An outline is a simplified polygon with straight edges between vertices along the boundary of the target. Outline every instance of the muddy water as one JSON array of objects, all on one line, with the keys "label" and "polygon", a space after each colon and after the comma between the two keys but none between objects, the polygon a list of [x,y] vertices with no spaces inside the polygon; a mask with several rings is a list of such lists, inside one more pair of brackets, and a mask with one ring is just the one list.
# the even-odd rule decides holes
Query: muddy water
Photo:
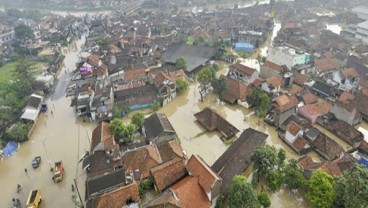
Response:
[{"label": "muddy water", "polygon": [[[49,110],[47,118],[45,114],[41,114],[40,118],[37,122],[37,126],[29,141],[21,144],[19,151],[10,157],[6,158],[0,162],[0,182],[1,186],[0,207],[8,207],[12,197],[19,197],[23,206],[25,205],[30,190],[35,189],[40,189],[42,193],[42,207],[74,207],[71,197],[71,186],[73,179],[77,179],[79,188],[81,192],[82,197],[84,197],[84,187],[85,175],[78,163],[79,158],[89,149],[90,139],[92,130],[95,125],[82,122],[75,117],[73,109],[69,107],[71,101],[64,96],[66,81],[69,75],[63,71],[69,69],[74,69],[78,52],[75,45],[69,49],[65,59],[65,65],[59,75],[60,80],[51,99],[47,100]],[[65,179],[60,183],[56,184],[51,180],[52,175],[48,161],[49,159],[52,165],[56,161],[63,160],[65,168]],[[39,155],[42,157],[42,162],[39,168],[35,169],[31,167],[32,158]],[[22,185],[23,189],[20,195],[16,195],[16,184]],[[77,42],[78,48],[83,42]],[[26,175],[24,171],[26,167],[28,170]],[[53,115],[51,113],[52,109]]]}]

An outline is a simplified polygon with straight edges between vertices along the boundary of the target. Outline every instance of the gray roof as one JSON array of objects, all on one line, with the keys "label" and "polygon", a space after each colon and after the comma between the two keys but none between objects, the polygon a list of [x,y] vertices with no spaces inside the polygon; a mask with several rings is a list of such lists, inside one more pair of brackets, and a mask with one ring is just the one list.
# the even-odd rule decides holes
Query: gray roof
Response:
[{"label": "gray roof", "polygon": [[353,7],[352,12],[359,13],[367,14],[368,16],[368,7],[366,6],[359,6],[354,8]]},{"label": "gray roof", "polygon": [[113,188],[114,187],[125,184],[125,173],[124,169],[120,169],[118,170],[108,174],[104,175],[91,179],[86,182],[86,199],[87,199],[96,195],[100,195],[108,190],[112,190]]},{"label": "gray roof", "polygon": [[368,30],[368,19],[367,21],[360,23],[357,25],[360,29],[361,28]]},{"label": "gray roof", "polygon": [[149,141],[151,141],[158,136],[163,132],[168,132],[173,134],[177,134],[176,133],[170,122],[164,113],[155,112],[149,117],[145,119],[144,126],[146,133],[146,139]]},{"label": "gray roof", "polygon": [[167,63],[170,63],[175,64],[176,60],[180,58],[183,58],[186,62],[187,69],[186,70],[187,72],[191,72],[196,68],[204,64],[211,59],[214,55],[216,51],[216,49],[211,47],[199,46],[195,46],[178,43],[177,43],[170,45],[163,55],[162,54],[161,60]]}]

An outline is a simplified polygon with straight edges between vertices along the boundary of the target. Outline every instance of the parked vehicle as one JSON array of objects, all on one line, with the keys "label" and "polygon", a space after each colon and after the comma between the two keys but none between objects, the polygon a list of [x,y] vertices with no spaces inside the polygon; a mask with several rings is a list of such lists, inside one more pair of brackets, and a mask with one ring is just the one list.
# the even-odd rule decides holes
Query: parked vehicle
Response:
[{"label": "parked vehicle", "polygon": [[55,162],[55,166],[53,170],[54,176],[53,174],[52,180],[53,178],[54,182],[59,182],[63,180],[63,175],[64,171],[63,162],[61,161],[57,161],[59,162]]},{"label": "parked vehicle", "polygon": [[38,208],[42,200],[41,195],[41,194],[40,190],[33,190],[31,191],[26,204],[26,208]]},{"label": "parked vehicle", "polygon": [[32,167],[35,168],[39,167],[39,166],[41,162],[41,156],[39,156],[35,157],[32,161]]},{"label": "parked vehicle", "polygon": [[43,112],[43,113],[47,111],[47,104],[42,104],[41,107],[41,112]]}]

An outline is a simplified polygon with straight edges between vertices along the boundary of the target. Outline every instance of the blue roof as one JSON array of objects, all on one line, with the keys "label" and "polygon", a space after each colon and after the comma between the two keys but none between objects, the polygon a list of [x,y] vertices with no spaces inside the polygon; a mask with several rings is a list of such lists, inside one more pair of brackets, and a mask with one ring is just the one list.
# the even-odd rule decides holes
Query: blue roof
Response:
[{"label": "blue roof", "polygon": [[17,151],[18,147],[18,144],[16,142],[12,141],[10,141],[3,150],[3,153],[5,157],[7,157],[11,155],[12,154]]},{"label": "blue roof", "polygon": [[235,47],[240,47],[249,48],[253,48],[254,46],[252,44],[243,42],[238,42],[240,43],[235,43]]}]

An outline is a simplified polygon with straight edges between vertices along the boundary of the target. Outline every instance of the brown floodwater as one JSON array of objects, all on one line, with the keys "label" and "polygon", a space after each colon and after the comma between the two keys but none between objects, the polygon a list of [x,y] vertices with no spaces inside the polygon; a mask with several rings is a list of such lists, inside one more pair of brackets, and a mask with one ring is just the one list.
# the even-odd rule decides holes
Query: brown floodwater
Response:
[{"label": "brown floodwater", "polygon": [[[84,190],[85,174],[78,162],[79,159],[89,148],[91,133],[96,124],[86,123],[77,119],[72,108],[70,108],[70,98],[66,98],[64,95],[68,74],[63,73],[65,69],[74,69],[76,61],[78,60],[78,52],[74,43],[65,54],[64,66],[59,74],[60,80],[53,96],[47,100],[49,109],[46,119],[46,114],[41,114],[34,132],[28,141],[21,144],[19,150],[13,155],[0,161],[0,184],[1,188],[0,203],[0,207],[9,207],[12,197],[19,197],[23,207],[31,190],[36,189],[41,190],[43,202],[41,207],[75,207],[71,199],[72,195],[71,186],[73,179],[77,180],[82,197],[84,197]],[[65,177],[62,182],[55,184],[51,178],[52,175],[48,161],[49,159],[52,165],[56,161],[63,160],[65,171]],[[41,166],[34,170],[31,166],[31,162],[34,156],[42,156]],[[15,190],[18,183],[22,186],[22,192],[18,195]],[[82,40],[77,42],[78,48],[82,44]],[[24,168],[28,170],[26,175]],[[52,109],[53,115],[50,114]]]}]

